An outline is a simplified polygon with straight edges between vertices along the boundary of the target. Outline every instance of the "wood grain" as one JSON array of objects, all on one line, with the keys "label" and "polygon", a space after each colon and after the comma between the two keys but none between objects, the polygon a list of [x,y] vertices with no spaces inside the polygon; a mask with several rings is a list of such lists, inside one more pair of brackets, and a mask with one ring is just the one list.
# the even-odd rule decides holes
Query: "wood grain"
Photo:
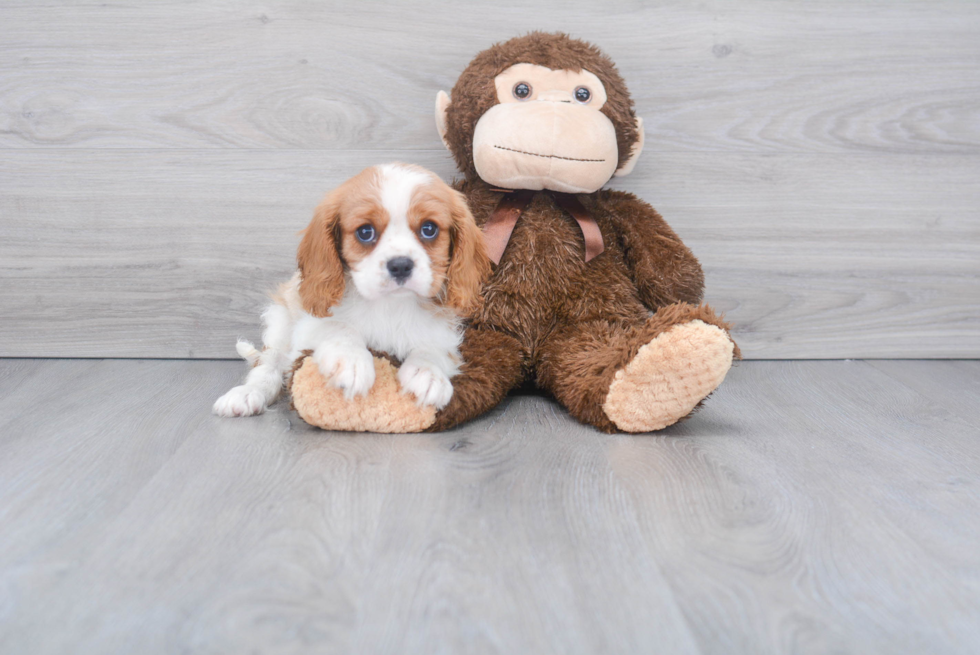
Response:
[{"label": "wood grain", "polygon": [[174,2],[131,5],[5,1],[0,8],[0,356],[232,357],[235,336],[257,337],[256,316],[268,290],[291,271],[295,237],[320,195],[364,166],[393,159],[422,163],[449,179],[455,172],[433,129],[432,106],[436,90],[449,88],[475,51],[530,28],[565,30],[604,46],[628,80],[646,126],[646,151],[633,174],[611,185],[635,192],[658,208],[702,260],[708,276],[707,298],[737,324],[736,335],[747,358],[980,357],[980,73],[980,5],[965,0],[829,2],[649,2],[612,5],[576,0],[554,7],[507,0],[489,7],[449,1],[397,3]]},{"label": "wood grain", "polygon": [[879,360],[868,363],[875,368],[894,378],[924,396],[954,415],[967,421],[971,420],[977,407],[977,398],[980,398],[980,361],[914,362],[905,363],[888,360]]},{"label": "wood grain", "polygon": [[0,360],[0,653],[338,652],[415,653],[753,652],[972,653],[980,637],[980,532],[977,525],[980,415],[971,388],[955,385],[950,362],[891,362],[887,373],[864,362],[742,362],[698,415],[657,435],[604,435],[579,425],[545,397],[517,395],[471,425],[436,435],[355,435],[312,430],[283,406],[253,419],[219,419],[208,414],[210,402],[241,376],[245,367],[230,362]]},{"label": "wood grain", "polygon": [[476,51],[529,29],[564,30],[602,45],[618,64],[646,121],[649,152],[737,150],[755,152],[939,152],[980,153],[980,6],[964,1],[775,3],[766,1],[610,4],[579,0],[555,6],[511,1],[485,5],[427,0],[378,6],[374,3],[173,2],[145,5],[4,2],[0,12],[0,147],[137,147],[371,149],[433,149],[441,147],[431,119],[436,91],[449,88]]},{"label": "wood grain", "polygon": [[[913,652],[975,648],[980,597],[980,559],[970,545],[980,534],[971,522],[954,518],[975,511],[980,500],[976,487],[980,451],[976,450],[976,413],[964,419],[950,418],[944,410],[949,403],[966,400],[969,392],[943,381],[944,362],[911,362],[909,368],[947,390],[947,398],[936,403],[861,362],[784,362],[744,364],[727,390],[729,403],[722,414],[713,414],[714,429],[688,422],[671,428],[671,448],[662,450],[656,440],[625,439],[610,457],[613,469],[634,500],[649,538],[662,546],[658,558],[676,596],[703,652]],[[937,597],[949,599],[948,607],[931,626],[914,622],[932,611]],[[961,641],[945,642],[951,633],[961,634]],[[894,369],[906,369],[906,362],[891,362]],[[860,591],[868,583],[873,592]]]},{"label": "wood grain", "polygon": [[[400,156],[399,152],[253,151],[74,151],[0,152],[0,172],[7,184],[0,201],[0,311],[5,316],[0,356],[233,357],[236,337],[258,338],[258,315],[269,291],[292,271],[297,235],[323,193],[363,166]],[[980,204],[979,167],[949,168],[946,155],[866,156],[867,167],[856,173],[818,155],[715,155],[709,160],[692,153],[643,165],[641,178],[616,181],[654,204],[699,256],[707,272],[707,298],[736,323],[736,337],[748,358],[927,357],[975,357],[980,355],[980,325],[974,320],[980,304],[980,245],[976,209]],[[419,152],[414,160],[449,178],[453,166],[445,152]],[[870,189],[892,187],[887,197],[872,197]]]}]

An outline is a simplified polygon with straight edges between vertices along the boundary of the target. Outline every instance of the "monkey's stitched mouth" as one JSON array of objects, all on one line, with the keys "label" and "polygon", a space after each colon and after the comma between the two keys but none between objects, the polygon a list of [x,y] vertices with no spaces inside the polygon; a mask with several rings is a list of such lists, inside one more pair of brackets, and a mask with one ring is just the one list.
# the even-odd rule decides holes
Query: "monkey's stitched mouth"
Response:
[{"label": "monkey's stitched mouth", "polygon": [[551,158],[570,161],[585,162],[600,163],[605,161],[605,159],[581,159],[569,157],[565,157],[556,155],[546,155],[519,150],[496,145],[494,145],[494,148],[526,155],[544,158]]}]

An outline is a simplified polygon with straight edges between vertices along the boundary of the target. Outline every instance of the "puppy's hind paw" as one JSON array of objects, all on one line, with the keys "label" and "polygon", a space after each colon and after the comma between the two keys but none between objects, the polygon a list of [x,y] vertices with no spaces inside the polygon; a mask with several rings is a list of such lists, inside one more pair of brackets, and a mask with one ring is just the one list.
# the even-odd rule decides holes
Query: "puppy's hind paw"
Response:
[{"label": "puppy's hind paw", "polygon": [[264,394],[247,385],[241,385],[231,389],[214,403],[212,410],[214,414],[224,417],[236,417],[257,415],[263,413],[266,408],[266,400]]}]

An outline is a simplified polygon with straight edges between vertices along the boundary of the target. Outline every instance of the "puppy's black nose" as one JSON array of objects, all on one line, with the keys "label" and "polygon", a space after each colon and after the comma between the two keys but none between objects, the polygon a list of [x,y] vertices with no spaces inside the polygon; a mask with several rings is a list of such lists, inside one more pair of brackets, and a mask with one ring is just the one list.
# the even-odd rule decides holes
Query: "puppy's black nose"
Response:
[{"label": "puppy's black nose", "polygon": [[402,284],[410,277],[415,264],[412,259],[408,257],[398,257],[392,259],[387,262],[387,268],[392,278],[399,284]]}]

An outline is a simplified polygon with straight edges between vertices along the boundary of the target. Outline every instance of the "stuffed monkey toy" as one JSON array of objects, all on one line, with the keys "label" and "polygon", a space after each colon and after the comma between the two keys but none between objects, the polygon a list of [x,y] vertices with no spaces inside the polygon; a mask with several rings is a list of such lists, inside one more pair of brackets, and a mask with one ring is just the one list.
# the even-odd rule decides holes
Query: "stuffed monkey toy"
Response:
[{"label": "stuffed monkey toy", "polygon": [[464,361],[450,403],[439,412],[396,401],[398,390],[383,379],[395,375],[392,367],[379,371],[379,384],[353,409],[337,392],[318,381],[310,362],[300,362],[292,387],[294,405],[304,419],[325,429],[444,430],[472,419],[497,405],[510,390],[530,380],[550,394],[576,418],[603,431],[646,432],[661,429],[691,414],[723,380],[738,352],[725,324],[702,300],[704,277],[697,259],[653,208],[630,193],[601,189],[613,177],[630,173],[643,147],[643,131],[625,84],[611,60],[592,45],[564,35],[536,32],[495,45],[477,55],[460,76],[450,95],[438,93],[435,123],[465,179],[455,185],[464,195],[485,236],[495,267],[484,289],[484,302],[465,333],[461,351]]}]

